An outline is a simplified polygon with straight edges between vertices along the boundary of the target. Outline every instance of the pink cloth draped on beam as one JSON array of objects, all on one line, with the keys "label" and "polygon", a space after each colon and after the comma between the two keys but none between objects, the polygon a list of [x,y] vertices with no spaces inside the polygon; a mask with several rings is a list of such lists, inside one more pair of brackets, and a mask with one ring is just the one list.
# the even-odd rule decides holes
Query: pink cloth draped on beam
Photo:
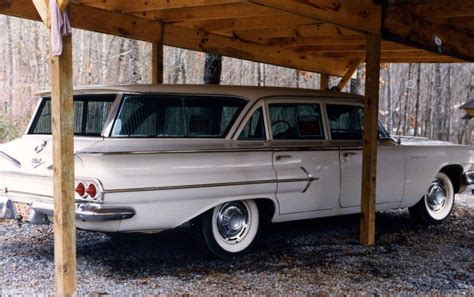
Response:
[{"label": "pink cloth draped on beam", "polygon": [[65,10],[62,14],[60,10],[56,0],[50,0],[49,4],[51,23],[51,48],[53,56],[59,56],[62,54],[63,42],[62,37],[65,36],[70,35],[72,31],[71,28],[67,13]]}]

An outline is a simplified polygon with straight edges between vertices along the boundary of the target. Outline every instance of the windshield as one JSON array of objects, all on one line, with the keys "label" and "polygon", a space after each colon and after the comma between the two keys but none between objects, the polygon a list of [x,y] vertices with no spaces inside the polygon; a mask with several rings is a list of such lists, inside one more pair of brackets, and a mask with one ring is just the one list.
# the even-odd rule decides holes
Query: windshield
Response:
[{"label": "windshield", "polygon": [[[100,136],[112,105],[115,99],[116,95],[81,95],[79,96],[74,96],[74,103],[73,107],[74,111],[74,134],[78,136]],[[38,111],[28,134],[41,134],[48,135],[52,133],[51,122],[51,98],[43,98]]]},{"label": "windshield", "polygon": [[112,137],[149,137],[172,138],[178,137],[185,138],[222,138],[226,135],[239,113],[245,105],[247,101],[233,97],[201,96],[144,95],[125,95],[123,101],[112,131]]}]

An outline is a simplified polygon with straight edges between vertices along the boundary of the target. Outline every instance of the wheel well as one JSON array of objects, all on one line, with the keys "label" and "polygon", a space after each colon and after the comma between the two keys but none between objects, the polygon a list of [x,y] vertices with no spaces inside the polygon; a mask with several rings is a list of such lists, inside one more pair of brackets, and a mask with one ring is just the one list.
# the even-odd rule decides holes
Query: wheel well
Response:
[{"label": "wheel well", "polygon": [[263,198],[265,199],[256,199],[255,201],[257,204],[261,217],[264,222],[270,222],[275,213],[275,207],[274,203],[271,199],[267,199]]},{"label": "wheel well", "polygon": [[454,190],[455,193],[459,193],[460,190],[462,185],[462,181],[463,167],[459,165],[449,165],[444,167],[439,171],[446,174],[452,182]]}]

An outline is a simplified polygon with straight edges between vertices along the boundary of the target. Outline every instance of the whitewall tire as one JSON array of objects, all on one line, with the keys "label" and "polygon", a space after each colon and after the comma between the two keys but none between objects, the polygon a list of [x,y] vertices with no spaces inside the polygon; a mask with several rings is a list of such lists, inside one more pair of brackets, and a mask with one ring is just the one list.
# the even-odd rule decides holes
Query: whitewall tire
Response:
[{"label": "whitewall tire", "polygon": [[217,206],[205,213],[202,217],[202,232],[206,245],[213,254],[221,258],[226,258],[240,255],[248,251],[257,236],[259,228],[259,211],[256,202],[252,200],[237,201],[227,202]]},{"label": "whitewall tire", "polygon": [[440,223],[449,217],[454,205],[455,195],[454,189],[451,181],[445,173],[438,173],[428,189],[427,192],[417,204],[409,209],[412,216],[417,222],[426,225],[435,225]]}]

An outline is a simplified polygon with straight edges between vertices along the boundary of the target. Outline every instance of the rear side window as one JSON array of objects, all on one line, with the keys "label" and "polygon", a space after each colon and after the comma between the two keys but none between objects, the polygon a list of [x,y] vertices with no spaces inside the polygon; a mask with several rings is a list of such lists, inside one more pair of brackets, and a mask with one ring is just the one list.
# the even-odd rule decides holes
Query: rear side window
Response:
[{"label": "rear side window", "polygon": [[319,140],[324,139],[323,129],[320,105],[318,104],[305,104],[283,103],[281,104],[270,104],[269,106],[273,139],[314,139]]},{"label": "rear side window", "polygon": [[[80,136],[100,136],[106,121],[112,105],[115,99],[116,95],[81,95],[79,96],[74,96],[73,110],[74,116],[74,134]],[[44,98],[36,115],[32,126],[29,132],[31,134],[52,134],[51,119],[51,98]]]},{"label": "rear side window", "polygon": [[361,140],[362,138],[363,109],[357,106],[343,105],[339,105],[327,104],[326,107],[328,115],[329,125],[332,140]]},{"label": "rear side window", "polygon": [[121,107],[113,128],[112,136],[117,137],[149,137],[172,138],[178,137],[187,138],[224,138],[238,115],[247,102],[241,99],[232,97],[224,98],[220,97],[194,96],[143,95],[126,95],[123,100]]}]

